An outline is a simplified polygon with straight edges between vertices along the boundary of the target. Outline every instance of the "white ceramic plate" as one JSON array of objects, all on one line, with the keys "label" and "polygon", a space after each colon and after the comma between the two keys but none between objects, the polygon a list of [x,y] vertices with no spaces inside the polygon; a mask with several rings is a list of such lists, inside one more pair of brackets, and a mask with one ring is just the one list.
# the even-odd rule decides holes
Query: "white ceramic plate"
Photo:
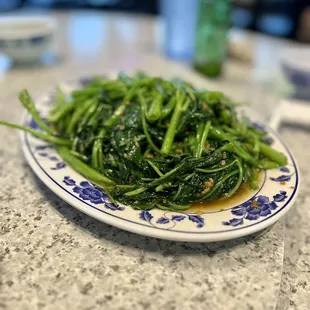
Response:
[{"label": "white ceramic plate", "polygon": [[[288,165],[279,169],[270,170],[263,173],[260,188],[255,192],[248,192],[228,201],[220,203],[208,209],[200,209],[189,212],[173,212],[158,210],[143,211],[135,210],[128,206],[120,205],[116,206],[109,201],[103,190],[95,186],[64,163],[53,147],[47,143],[26,133],[22,133],[22,139],[23,149],[27,160],[38,177],[56,194],[72,206],[89,215],[99,220],[122,229],[136,233],[153,237],[179,241],[206,242],[226,240],[248,235],[261,230],[273,224],[283,216],[294,203],[299,188],[299,176],[295,160],[289,150],[274,131],[268,129],[267,135],[273,140],[272,146],[285,154],[288,158]],[[50,108],[53,103],[53,93],[49,92],[37,99],[36,103],[39,111],[43,117],[47,115]],[[81,82],[73,81],[60,84],[62,89],[68,92],[81,86]],[[28,114],[23,121],[31,127],[36,128],[35,123]]]}]

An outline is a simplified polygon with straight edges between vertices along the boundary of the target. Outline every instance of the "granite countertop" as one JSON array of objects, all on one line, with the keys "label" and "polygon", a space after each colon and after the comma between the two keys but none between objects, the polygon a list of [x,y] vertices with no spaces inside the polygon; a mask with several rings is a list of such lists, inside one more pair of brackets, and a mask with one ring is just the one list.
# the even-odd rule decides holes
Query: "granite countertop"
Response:
[{"label": "granite countertop", "polygon": [[[308,225],[310,213],[306,207],[310,180],[307,175],[309,154],[306,150],[309,132],[299,128],[285,127],[280,129],[299,161],[301,172],[304,177],[301,192],[296,205],[286,218],[263,233],[229,242],[204,244],[181,243],[158,240],[129,233],[99,222],[69,206],[47,189],[34,175],[23,157],[17,132],[0,126],[0,309],[131,309],[224,309],[244,309],[263,310],[309,309],[309,274],[309,236]],[[153,47],[155,40],[154,21],[145,17],[136,18],[120,15],[77,13],[56,14],[57,18],[62,27],[56,35],[57,62],[40,67],[22,68],[12,67],[0,58],[1,85],[0,100],[0,111],[1,119],[19,122],[22,109],[17,100],[16,93],[23,87],[36,94],[61,80],[83,75],[105,73],[110,71],[143,69],[153,74],[178,75],[188,79],[199,85],[205,85],[205,80],[194,75],[186,66],[172,63],[162,58]],[[220,82],[208,82],[209,87],[221,87],[234,97],[247,96],[243,90],[249,78],[249,71],[238,64],[230,63],[227,69],[228,78]],[[105,37],[89,38],[89,44],[99,44],[101,48],[92,51],[81,46],[73,34],[82,27],[95,20],[110,30]],[[132,36],[127,40],[119,25],[131,27]],[[243,76],[242,80],[236,81],[236,76]]]},{"label": "granite countertop", "polygon": [[277,307],[276,310],[306,310],[310,309],[310,231],[309,227],[310,219],[310,211],[309,207],[310,201],[310,168],[309,164],[310,158],[310,147],[309,143],[310,131],[310,127],[304,127],[289,125],[285,125],[280,130],[281,134],[291,148],[299,165],[302,180],[300,192],[294,207],[288,213],[285,217],[285,250],[282,277]]},{"label": "granite countertop", "polygon": [[[1,142],[5,136],[6,142],[11,148],[2,148],[0,161],[1,173],[0,183],[2,204],[0,221],[1,225],[1,282],[0,305],[5,309],[70,309],[100,309],[104,306],[110,309],[203,309],[208,305],[211,309],[221,309],[225,303],[231,309],[274,309],[281,276],[281,267],[283,256],[283,226],[279,223],[269,231],[257,236],[223,243],[205,244],[177,243],[148,238],[128,233],[99,222],[79,212],[62,201],[47,189],[33,174],[21,154],[18,135],[1,128]],[[1,105],[1,115],[5,115],[6,108]]]},{"label": "granite countertop", "polygon": [[[1,154],[0,159],[1,236],[0,257],[1,282],[0,305],[5,309],[69,309],[100,309],[104,306],[110,309],[176,309],[205,309],[206,305],[213,309],[221,309],[224,303],[228,309],[274,309],[277,301],[277,295],[281,278],[281,271],[284,249],[284,238],[283,225],[279,222],[271,230],[256,236],[223,243],[205,244],[177,243],[148,238],[128,233],[99,222],[79,212],[62,201],[47,189],[34,175],[25,161],[20,146],[18,133],[7,128],[0,127]],[[8,74],[2,82],[2,87],[9,90],[1,95],[0,115],[4,120],[19,121],[22,109],[17,100],[16,94],[21,85],[32,90],[37,87],[43,88],[47,78],[44,71],[36,70],[33,78],[24,79],[28,72],[19,70]],[[185,72],[174,67],[175,72],[182,76]]]}]

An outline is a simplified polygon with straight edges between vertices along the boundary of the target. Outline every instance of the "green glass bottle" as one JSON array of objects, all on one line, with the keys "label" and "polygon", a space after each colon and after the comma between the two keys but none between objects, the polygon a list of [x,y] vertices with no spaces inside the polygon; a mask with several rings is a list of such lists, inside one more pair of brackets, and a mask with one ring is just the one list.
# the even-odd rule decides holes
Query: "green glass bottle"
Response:
[{"label": "green glass bottle", "polygon": [[194,63],[194,68],[199,72],[209,77],[218,77],[222,72],[223,64],[226,58],[227,50],[228,31],[230,26],[230,21],[232,1],[230,0],[200,0],[200,6],[198,16],[198,21],[196,33],[196,41]]}]

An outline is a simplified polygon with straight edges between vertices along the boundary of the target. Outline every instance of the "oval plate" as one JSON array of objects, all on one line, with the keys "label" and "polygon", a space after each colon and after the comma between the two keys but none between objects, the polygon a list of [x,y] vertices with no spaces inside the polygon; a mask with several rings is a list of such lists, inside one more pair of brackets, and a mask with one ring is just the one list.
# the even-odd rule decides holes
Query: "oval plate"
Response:
[{"label": "oval plate", "polygon": [[[103,222],[131,232],[158,238],[180,241],[201,242],[207,242],[227,240],[251,234],[261,230],[273,224],[283,216],[293,204],[297,195],[299,184],[298,168],[292,154],[275,132],[268,128],[267,133],[269,138],[273,140],[272,146],[285,154],[288,158],[288,166],[277,169],[265,171],[260,189],[237,202],[233,200],[227,205],[216,209],[212,208],[196,212],[173,212],[158,210],[143,211],[135,210],[128,206],[112,204],[101,188],[97,187],[64,163],[54,148],[49,144],[26,133],[22,133],[22,144],[26,159],[38,177],[58,196],[77,209]],[[47,116],[50,109],[54,102],[54,92],[49,92],[36,99],[37,107],[42,117]],[[83,86],[81,80],[62,83],[61,87],[66,93]],[[23,122],[33,128],[38,129],[36,124],[27,113]]]}]

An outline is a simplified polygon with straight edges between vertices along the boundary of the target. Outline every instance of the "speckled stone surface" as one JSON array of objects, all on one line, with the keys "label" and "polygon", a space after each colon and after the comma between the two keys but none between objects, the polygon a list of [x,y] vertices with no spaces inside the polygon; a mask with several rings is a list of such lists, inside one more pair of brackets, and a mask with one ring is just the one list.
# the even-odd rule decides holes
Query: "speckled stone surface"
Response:
[{"label": "speckled stone surface", "polygon": [[[283,250],[283,226],[278,224],[269,231],[254,238],[243,239],[224,243],[206,244],[192,244],[168,242],[143,237],[122,231],[99,222],[77,211],[59,199],[44,186],[33,174],[25,162],[20,148],[18,134],[7,129],[0,128],[0,141],[7,141],[1,143],[0,170],[0,197],[1,201],[0,216],[0,309],[129,309],[205,309],[207,305],[211,309],[237,309],[274,309],[280,280]],[[4,119],[15,119],[21,110],[16,104],[16,100],[5,101],[1,100],[0,113]]]},{"label": "speckled stone surface", "polygon": [[285,219],[286,234],[285,243],[285,253],[283,271],[281,285],[277,307],[277,310],[310,310],[310,231],[309,227],[310,219],[310,168],[309,164],[310,158],[310,148],[309,144],[310,132],[310,124],[308,128],[288,126],[282,128],[281,132],[291,147],[299,164],[302,180],[300,193],[294,208],[290,210]]},{"label": "speckled stone surface", "polygon": [[[63,202],[47,189],[33,174],[23,158],[17,133],[1,126],[0,131],[0,309],[49,309],[117,309],[162,309],[167,310],[180,309],[275,310],[280,285],[284,250],[284,225],[280,222],[261,235],[223,243],[205,244],[176,243],[143,237],[122,231],[99,222],[77,211]],[[16,92],[24,87],[35,93],[54,85],[60,80],[88,74],[142,68],[155,74],[178,75],[198,83],[198,78],[194,81],[186,68],[163,60],[154,50],[155,34],[152,20],[145,18],[127,17],[100,14],[69,13],[56,15],[60,24],[56,39],[59,61],[52,66],[15,68],[6,67],[0,58],[0,118],[19,123],[22,109],[17,103]],[[227,79],[220,82],[209,82],[210,87],[220,87],[236,98],[245,96],[245,83],[249,78],[249,71],[236,63],[227,66]],[[76,31],[83,36],[78,30],[89,22],[92,26],[94,19],[102,29],[109,29],[102,37],[99,32],[95,41],[86,41],[97,46],[86,48],[74,40]],[[300,295],[294,299],[289,288],[282,285],[283,305],[287,298],[297,304],[306,298],[306,288],[299,291]],[[131,28],[134,34],[129,39],[123,36],[120,24]],[[299,269],[295,269],[297,283],[301,274]],[[295,272],[289,265],[286,272]],[[302,253],[307,252],[304,244]],[[283,281],[289,282],[283,274]],[[300,160],[302,166],[308,164]]]}]

